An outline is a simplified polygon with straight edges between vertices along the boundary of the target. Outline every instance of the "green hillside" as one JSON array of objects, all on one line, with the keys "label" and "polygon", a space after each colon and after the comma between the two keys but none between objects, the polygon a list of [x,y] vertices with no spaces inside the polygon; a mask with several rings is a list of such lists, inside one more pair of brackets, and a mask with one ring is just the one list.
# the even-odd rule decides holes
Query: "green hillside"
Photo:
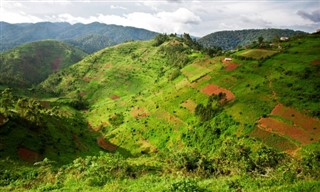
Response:
[{"label": "green hillside", "polygon": [[[319,101],[319,60],[320,35],[306,35],[298,39],[281,42],[270,48],[245,50],[227,54],[230,59],[226,60],[224,55],[212,57],[206,54],[186,33],[182,39],[173,35],[160,35],[150,41],[134,41],[107,48],[88,56],[79,62],[50,76],[36,88],[38,92],[51,93],[51,97],[38,99],[41,101],[60,108],[62,114],[74,114],[58,120],[64,125],[66,133],[75,132],[92,155],[73,159],[72,155],[66,157],[73,161],[66,165],[58,157],[44,154],[41,158],[50,157],[31,166],[23,164],[15,159],[2,159],[0,189],[7,190],[103,191],[316,191],[320,188],[319,177],[319,142],[320,138]],[[24,115],[17,104],[7,107],[5,100],[1,103],[0,126],[1,130],[10,130],[16,126],[9,126],[15,116],[37,122],[43,120]],[[0,135],[5,139],[19,135],[8,131],[8,135]],[[82,121],[78,127],[71,121],[75,118]],[[23,144],[24,148],[39,150],[35,146]],[[7,157],[11,152],[2,147]],[[99,144],[101,151],[98,155],[96,148]],[[80,129],[89,133],[79,134]],[[69,150],[72,144],[65,144]],[[56,135],[52,131],[48,135]]]},{"label": "green hillside", "polygon": [[17,47],[7,52],[1,53],[0,60],[0,84],[20,86],[21,87],[26,87],[37,84],[44,80],[51,74],[69,66],[77,62],[86,56],[86,53],[80,50],[60,42],[51,40],[46,40],[44,41],[34,42]]},{"label": "green hillside", "polygon": [[235,49],[238,47],[247,46],[253,43],[254,42],[258,43],[258,38],[262,36],[265,41],[279,41],[280,37],[289,37],[304,34],[306,33],[299,31],[295,31],[287,29],[249,29],[247,30],[224,31],[221,31],[209,34],[199,39],[198,42],[205,47],[220,47],[225,50],[228,50]]},{"label": "green hillside", "polygon": [[81,49],[87,53],[92,53],[109,46],[118,44],[130,40],[148,40],[153,38],[158,33],[143,29],[132,27],[127,27],[115,25],[109,25],[102,23],[95,22],[87,24],[78,23],[74,24],[63,22],[48,22],[30,23],[12,24],[0,21],[1,32],[0,36],[1,40],[0,52],[8,50],[20,45],[31,42],[49,39],[52,39],[64,42]]}]

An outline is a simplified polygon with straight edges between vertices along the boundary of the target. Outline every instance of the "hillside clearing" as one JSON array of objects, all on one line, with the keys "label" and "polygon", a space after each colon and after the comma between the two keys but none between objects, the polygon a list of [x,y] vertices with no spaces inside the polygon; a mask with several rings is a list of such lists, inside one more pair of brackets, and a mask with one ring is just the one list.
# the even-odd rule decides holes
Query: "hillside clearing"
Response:
[{"label": "hillside clearing", "polygon": [[255,59],[257,60],[271,56],[279,52],[270,50],[262,49],[250,49],[248,50],[242,51],[238,53],[235,54],[238,55],[249,58]]},{"label": "hillside clearing", "polygon": [[208,73],[210,72],[210,70],[204,67],[200,66],[196,64],[191,64],[181,69],[182,74],[183,74],[187,77],[190,82],[193,82],[199,79],[204,76]]}]

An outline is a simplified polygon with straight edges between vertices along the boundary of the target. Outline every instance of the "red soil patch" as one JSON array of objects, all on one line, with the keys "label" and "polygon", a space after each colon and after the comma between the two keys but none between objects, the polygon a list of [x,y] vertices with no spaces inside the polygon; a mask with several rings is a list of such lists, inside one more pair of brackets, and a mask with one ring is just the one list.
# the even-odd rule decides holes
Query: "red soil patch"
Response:
[{"label": "red soil patch", "polygon": [[25,161],[30,163],[34,163],[41,160],[41,159],[40,155],[36,152],[26,148],[20,147],[18,150],[18,154],[20,158],[21,159]]},{"label": "red soil patch", "polygon": [[101,148],[110,152],[116,151],[115,150],[119,147],[107,141],[101,136],[102,137],[98,137],[97,139],[97,143]]},{"label": "red soil patch", "polygon": [[235,69],[239,66],[241,66],[239,64],[235,63],[230,63],[223,68],[227,71],[231,71]]},{"label": "red soil patch", "polygon": [[311,62],[311,64],[316,65],[320,65],[320,60],[315,60]]},{"label": "red soil patch", "polygon": [[144,108],[140,107],[135,107],[135,108],[130,111],[132,112],[130,112],[133,117],[141,119],[139,118],[142,118],[147,117],[148,115],[145,110]]},{"label": "red soil patch", "polygon": [[222,88],[219,87],[213,84],[210,84],[208,85],[201,90],[201,92],[202,92],[210,96],[211,95],[213,94],[218,95],[220,93],[225,93],[226,95],[227,102],[228,101],[230,101],[235,99],[235,95],[230,91],[226,89]]},{"label": "red soil patch", "polygon": [[287,136],[299,142],[304,145],[307,144],[309,144],[318,140],[320,139],[316,138],[315,138],[310,134],[304,130],[298,127],[290,125],[279,120],[272,118],[263,118],[258,121],[259,124],[258,127],[266,131],[275,133],[282,136]]},{"label": "red soil patch", "polygon": [[187,100],[180,105],[182,106],[189,110],[189,111],[193,113],[194,112],[197,105],[193,100],[189,99]]},{"label": "red soil patch", "polygon": [[317,118],[313,118],[306,115],[292,108],[284,106],[285,105],[279,104],[272,110],[271,115],[281,116],[279,117],[281,117],[291,121],[295,124],[293,125],[299,126],[303,128],[307,131],[311,133],[319,136],[320,134],[320,120]]},{"label": "red soil patch", "polygon": [[61,61],[62,63],[62,58],[60,57],[56,57],[58,58],[55,58],[51,64],[51,68],[53,71],[57,71],[60,67]]},{"label": "red soil patch", "polygon": [[121,97],[117,95],[113,95],[109,97],[113,100],[119,99]]}]

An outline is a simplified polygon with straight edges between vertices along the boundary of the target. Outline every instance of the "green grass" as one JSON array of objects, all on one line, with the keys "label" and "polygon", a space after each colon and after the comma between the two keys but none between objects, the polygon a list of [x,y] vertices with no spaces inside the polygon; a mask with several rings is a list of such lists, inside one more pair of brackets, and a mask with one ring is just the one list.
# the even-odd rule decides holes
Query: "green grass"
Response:
[{"label": "green grass", "polygon": [[262,58],[265,58],[273,55],[279,52],[275,51],[262,49],[249,49],[251,50],[247,50],[241,51],[235,54],[237,55],[244,56],[242,57],[252,58],[258,60]]},{"label": "green grass", "polygon": [[204,67],[198,66],[200,65],[192,64],[190,65],[188,65],[182,69],[181,70],[182,73],[187,77],[190,82],[195,82],[193,81],[197,80],[205,75],[210,72],[210,70]]}]

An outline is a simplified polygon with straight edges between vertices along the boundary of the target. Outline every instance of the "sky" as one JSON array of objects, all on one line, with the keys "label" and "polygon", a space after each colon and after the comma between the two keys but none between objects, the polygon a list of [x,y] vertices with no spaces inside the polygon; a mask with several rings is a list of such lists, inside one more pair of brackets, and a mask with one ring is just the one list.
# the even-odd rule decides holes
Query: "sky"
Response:
[{"label": "sky", "polygon": [[0,21],[12,23],[31,23],[48,21],[53,22],[86,23],[97,22],[142,28],[162,33],[176,33],[180,34],[185,33],[200,37],[216,31],[248,29],[277,28],[300,30],[308,32],[314,32],[320,28],[320,0],[224,0],[145,0],[141,1],[131,0],[0,0]]}]

